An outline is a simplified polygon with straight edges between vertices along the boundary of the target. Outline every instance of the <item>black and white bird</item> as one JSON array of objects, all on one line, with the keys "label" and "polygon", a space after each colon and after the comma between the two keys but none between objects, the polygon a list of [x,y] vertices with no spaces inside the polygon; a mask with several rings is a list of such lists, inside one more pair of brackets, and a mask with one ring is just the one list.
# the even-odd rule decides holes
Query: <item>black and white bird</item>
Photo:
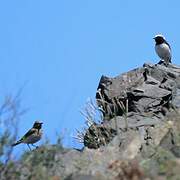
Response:
[{"label": "black and white bird", "polygon": [[171,48],[167,41],[166,41],[164,36],[159,34],[157,35],[152,39],[154,39],[156,44],[155,45],[155,50],[157,54],[161,59],[161,62],[160,60],[159,64],[164,63],[166,64],[164,65],[169,65],[167,64],[171,63]]}]

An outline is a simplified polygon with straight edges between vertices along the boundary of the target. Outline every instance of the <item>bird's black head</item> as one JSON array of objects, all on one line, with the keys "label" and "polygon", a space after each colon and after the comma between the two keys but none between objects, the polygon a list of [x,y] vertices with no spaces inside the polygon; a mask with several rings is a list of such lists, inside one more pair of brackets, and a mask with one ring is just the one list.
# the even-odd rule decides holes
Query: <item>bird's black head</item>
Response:
[{"label": "bird's black head", "polygon": [[155,40],[156,44],[156,45],[161,44],[167,41],[165,39],[162,35],[156,35],[153,39]]},{"label": "bird's black head", "polygon": [[41,129],[43,123],[38,121],[35,121],[33,127],[33,128],[40,129]]}]

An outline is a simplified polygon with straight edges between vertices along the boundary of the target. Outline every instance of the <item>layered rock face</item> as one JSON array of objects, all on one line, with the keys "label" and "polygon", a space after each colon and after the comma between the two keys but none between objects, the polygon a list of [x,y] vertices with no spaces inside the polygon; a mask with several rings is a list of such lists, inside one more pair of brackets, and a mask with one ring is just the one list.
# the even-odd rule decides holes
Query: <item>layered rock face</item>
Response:
[{"label": "layered rock face", "polygon": [[[118,133],[123,133],[127,129],[133,129],[139,131],[142,140],[144,139],[150,141],[146,136],[150,138],[148,134],[151,128],[161,123],[166,122],[168,115],[180,107],[180,68],[174,65],[170,65],[167,67],[162,65],[144,64],[143,68],[138,68],[123,74],[114,78],[102,76],[97,90],[96,97],[97,103],[101,110],[104,116],[103,121],[101,125],[96,125],[100,130],[103,135],[105,129],[111,130],[114,133],[109,133],[109,138],[107,138],[107,143]],[[101,137],[99,137],[100,144],[94,146],[91,144],[86,143],[87,147],[99,148],[101,143]],[[86,141],[87,143],[88,135],[87,133]],[[92,126],[88,129],[91,130]],[[97,137],[94,139],[98,139]]]},{"label": "layered rock face", "polygon": [[180,70],[177,66],[169,65],[171,67],[167,67],[160,65],[144,64],[144,66],[123,74],[114,78],[110,78],[103,76],[102,77],[99,84],[98,91],[96,97],[98,104],[103,110],[105,116],[114,117],[112,116],[123,115],[124,113],[122,109],[119,104],[121,102],[126,106],[125,102],[128,102],[128,113],[141,114],[151,113],[158,116],[165,116],[172,106],[179,108],[180,102],[178,97],[180,89]]}]

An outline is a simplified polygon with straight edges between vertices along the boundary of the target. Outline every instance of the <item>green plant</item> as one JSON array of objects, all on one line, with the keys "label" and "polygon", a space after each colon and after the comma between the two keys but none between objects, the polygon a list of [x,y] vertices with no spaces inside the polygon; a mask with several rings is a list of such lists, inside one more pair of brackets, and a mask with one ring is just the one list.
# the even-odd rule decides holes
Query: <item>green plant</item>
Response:
[{"label": "green plant", "polygon": [[19,125],[20,117],[28,110],[26,109],[21,110],[21,98],[20,100],[21,89],[15,96],[9,95],[5,97],[0,108],[0,125],[1,129],[0,134],[0,161],[1,165],[0,170],[0,180],[6,174],[9,168],[9,164],[13,165],[12,164],[12,158],[13,148],[11,145],[15,140],[17,138],[18,132],[18,123]]}]

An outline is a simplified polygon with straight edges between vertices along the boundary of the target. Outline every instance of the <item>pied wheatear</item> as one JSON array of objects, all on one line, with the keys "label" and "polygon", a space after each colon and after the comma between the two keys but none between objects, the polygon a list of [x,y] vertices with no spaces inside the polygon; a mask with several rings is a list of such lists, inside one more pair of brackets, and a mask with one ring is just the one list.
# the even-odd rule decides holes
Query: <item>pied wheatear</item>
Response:
[{"label": "pied wheatear", "polygon": [[160,34],[156,35],[153,39],[154,39],[156,43],[155,46],[155,50],[157,54],[161,59],[162,60],[158,63],[161,64],[163,62],[166,64],[164,65],[169,65],[167,64],[171,63],[171,56],[172,58],[171,52],[171,48],[167,41],[166,41],[164,36]]}]

